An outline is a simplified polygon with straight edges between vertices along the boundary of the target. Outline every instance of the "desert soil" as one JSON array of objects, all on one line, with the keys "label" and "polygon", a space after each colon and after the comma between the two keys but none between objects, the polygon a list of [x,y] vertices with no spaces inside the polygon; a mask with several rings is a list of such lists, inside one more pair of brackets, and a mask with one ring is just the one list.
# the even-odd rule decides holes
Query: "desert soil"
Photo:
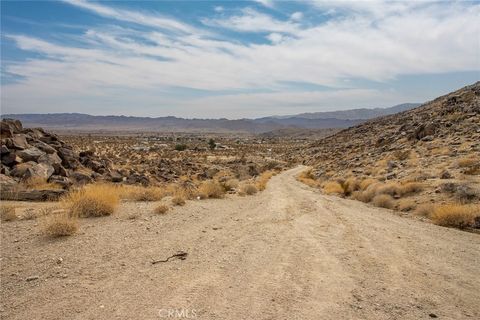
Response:
[{"label": "desert soil", "polygon": [[[151,214],[156,203],[123,203],[114,217],[82,219],[79,235],[59,239],[48,239],[38,233],[38,220],[1,223],[1,316],[5,319],[155,319],[174,317],[206,319],[381,319],[480,319],[480,235],[433,225],[354,201],[325,196],[295,180],[295,175],[305,168],[298,167],[273,177],[265,191],[250,197],[230,196],[222,200],[189,201],[185,207],[176,207],[164,216]],[[179,251],[189,253],[185,260],[173,259],[152,265],[152,260],[165,259]],[[128,219],[137,213],[137,219]]]}]

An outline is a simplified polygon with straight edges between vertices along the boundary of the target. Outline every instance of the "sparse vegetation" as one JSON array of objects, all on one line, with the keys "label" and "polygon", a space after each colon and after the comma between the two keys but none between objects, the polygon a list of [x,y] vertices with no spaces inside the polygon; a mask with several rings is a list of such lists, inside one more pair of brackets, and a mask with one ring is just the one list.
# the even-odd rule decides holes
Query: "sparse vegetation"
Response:
[{"label": "sparse vegetation", "polygon": [[114,186],[106,184],[91,184],[71,192],[62,200],[66,207],[70,210],[72,214],[78,217],[94,217],[107,216],[113,214],[116,207],[117,207],[119,200],[118,190]]},{"label": "sparse vegetation", "polygon": [[175,150],[178,151],[183,151],[187,149],[187,145],[185,144],[176,144],[175,146]]},{"label": "sparse vegetation", "polygon": [[257,190],[261,191],[265,190],[266,187],[268,182],[270,179],[274,174],[274,172],[272,171],[265,171],[257,178],[256,182],[256,186]]},{"label": "sparse vegetation", "polygon": [[380,195],[376,195],[373,199],[372,202],[375,206],[389,209],[393,209],[395,205],[395,202],[391,195],[385,194],[378,194]]},{"label": "sparse vegetation", "polygon": [[2,221],[12,221],[17,219],[17,217],[15,211],[15,207],[12,205],[6,205],[2,204],[1,206],[0,204],[0,216]]},{"label": "sparse vegetation", "polygon": [[441,205],[436,207],[431,214],[431,218],[434,223],[443,226],[462,228],[470,227],[474,225],[474,221],[476,217],[480,217],[480,206],[478,205],[446,204],[448,205]]},{"label": "sparse vegetation", "polygon": [[58,190],[63,188],[58,184],[49,182],[44,178],[38,177],[32,177],[28,179],[27,179],[22,182],[23,187],[27,189],[34,190]]},{"label": "sparse vegetation", "polygon": [[59,237],[68,236],[72,235],[77,232],[78,228],[78,219],[70,214],[66,213],[60,213],[56,214],[52,214],[46,215],[43,219],[41,223],[41,229],[44,234],[51,237]]},{"label": "sparse vegetation", "polygon": [[252,195],[257,193],[258,191],[258,190],[255,185],[251,184],[248,183],[241,186],[239,194],[242,195]]},{"label": "sparse vegetation", "polygon": [[154,213],[157,214],[166,214],[168,212],[169,208],[166,204],[161,204],[156,207],[155,206]]},{"label": "sparse vegetation", "polygon": [[327,194],[339,194],[339,195],[344,193],[344,190],[341,184],[336,181],[328,181],[324,183],[322,187],[323,191]]},{"label": "sparse vegetation", "polygon": [[199,185],[198,191],[201,198],[221,198],[223,197],[225,193],[225,189],[223,188],[221,184],[216,181],[212,180],[211,180],[203,182],[200,186]]}]

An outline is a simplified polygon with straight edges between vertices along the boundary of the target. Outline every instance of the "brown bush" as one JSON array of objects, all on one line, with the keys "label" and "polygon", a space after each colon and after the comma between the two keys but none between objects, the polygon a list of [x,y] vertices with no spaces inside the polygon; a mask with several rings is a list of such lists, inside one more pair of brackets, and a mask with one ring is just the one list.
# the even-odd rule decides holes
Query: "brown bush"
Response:
[{"label": "brown bush", "polygon": [[70,210],[72,214],[78,217],[94,217],[107,216],[113,214],[116,207],[117,207],[119,200],[118,190],[114,186],[106,184],[90,184],[92,185],[87,185],[80,189],[70,192],[62,201],[66,207]]},{"label": "brown bush", "polygon": [[54,237],[69,236],[74,234],[78,229],[78,219],[70,214],[63,213],[59,214],[53,214],[45,216],[41,224],[42,233],[48,236]]},{"label": "brown bush", "polygon": [[395,204],[395,202],[391,195],[385,194],[379,194],[381,195],[377,195],[373,198],[372,202],[375,206],[385,208],[390,209],[394,208]]},{"label": "brown bush", "polygon": [[401,196],[416,193],[420,192],[424,189],[424,185],[422,183],[416,182],[407,182],[402,184],[401,184],[398,189],[398,194]]},{"label": "brown bush", "polygon": [[258,190],[257,189],[255,185],[251,184],[245,184],[241,186],[239,194],[242,195],[251,195],[256,194]]},{"label": "brown bush", "polygon": [[201,198],[221,198],[223,197],[225,193],[225,189],[223,188],[221,184],[216,181],[212,180],[210,180],[202,183],[199,187],[198,192]]},{"label": "brown bush", "polygon": [[310,169],[300,173],[297,178],[297,180],[309,186],[314,188],[318,188],[319,187],[319,183],[315,178],[313,174],[312,169]]},{"label": "brown bush", "polygon": [[425,204],[418,205],[414,212],[415,215],[425,217],[430,217],[433,212],[433,211],[435,208],[435,206],[433,204],[429,203]]},{"label": "brown bush", "polygon": [[178,206],[182,206],[186,204],[186,198],[183,192],[179,191],[178,190],[174,196],[173,196],[172,200],[172,204]]},{"label": "brown bush", "polygon": [[2,221],[12,221],[17,219],[17,217],[15,213],[15,207],[11,205],[1,205],[0,208],[0,216]]},{"label": "brown bush", "polygon": [[239,180],[234,178],[226,180],[222,185],[226,192],[227,191],[231,191],[237,189],[239,185]]},{"label": "brown bush", "polygon": [[406,198],[404,199],[400,199],[397,203],[397,209],[400,211],[406,212],[414,210],[416,208],[416,204],[414,200]]},{"label": "brown bush", "polygon": [[339,183],[336,181],[328,181],[324,183],[322,187],[323,191],[327,194],[343,194],[344,192],[344,190],[340,183]]},{"label": "brown bush", "polygon": [[370,185],[380,182],[377,179],[369,178],[362,180],[359,185],[360,190],[366,190]]},{"label": "brown bush", "polygon": [[168,212],[169,208],[168,206],[164,204],[161,204],[154,209],[154,213],[159,214],[164,214]]},{"label": "brown bush", "polygon": [[473,205],[451,204],[441,205],[436,207],[431,215],[431,218],[434,223],[438,225],[451,227],[464,228],[473,226],[475,221],[475,217],[480,217],[480,205]]},{"label": "brown bush", "polygon": [[360,182],[354,177],[350,177],[345,180],[343,184],[343,189],[346,196],[348,196],[352,194],[354,192],[359,190],[360,188]]},{"label": "brown bush", "polygon": [[272,171],[265,171],[258,177],[256,182],[256,186],[259,191],[262,191],[266,189],[267,184],[269,180],[274,174],[274,172]]}]

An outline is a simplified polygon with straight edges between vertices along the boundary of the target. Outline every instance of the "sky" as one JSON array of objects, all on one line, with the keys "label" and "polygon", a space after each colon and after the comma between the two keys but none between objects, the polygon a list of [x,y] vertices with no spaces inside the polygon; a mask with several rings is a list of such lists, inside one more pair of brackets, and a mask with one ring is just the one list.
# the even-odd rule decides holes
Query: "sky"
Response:
[{"label": "sky", "polygon": [[170,115],[189,118],[245,118],[350,109],[364,107],[387,107],[406,102],[423,102],[480,80],[480,1],[324,1],[320,0],[278,1],[273,0],[241,1],[100,1],[73,0],[57,1],[2,1],[1,6],[1,113],[54,113],[75,112],[99,115],[164,116]]}]

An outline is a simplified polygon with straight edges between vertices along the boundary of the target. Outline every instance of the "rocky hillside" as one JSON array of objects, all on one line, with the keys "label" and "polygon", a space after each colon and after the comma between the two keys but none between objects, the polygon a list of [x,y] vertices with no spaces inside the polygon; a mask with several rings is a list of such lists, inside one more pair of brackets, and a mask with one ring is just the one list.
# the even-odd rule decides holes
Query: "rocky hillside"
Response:
[{"label": "rocky hillside", "polygon": [[[72,147],[61,140],[57,135],[47,132],[40,128],[30,129],[24,129],[20,121],[11,119],[4,119],[0,122],[1,138],[1,150],[0,179],[2,190],[2,198],[9,198],[14,191],[16,197],[37,200],[47,197],[55,197],[61,194],[63,190],[75,183],[86,183],[100,177],[110,175],[109,162],[96,157],[92,152],[87,151],[78,153]],[[29,193],[23,193],[19,183],[42,185],[43,192],[31,192],[35,186],[31,186]],[[50,189],[49,186],[58,186]]]},{"label": "rocky hillside", "polygon": [[[313,167],[312,176],[319,181],[337,180],[341,184],[349,177],[360,179],[372,178],[381,181],[395,181],[402,183],[409,181],[421,182],[423,187],[422,198],[412,198],[416,203],[441,201],[446,202],[461,201],[480,197],[480,116],[480,81],[452,93],[445,95],[414,109],[388,116],[377,118],[351,128],[343,130],[334,135],[317,141],[298,153],[297,159]],[[391,192],[394,196],[399,197],[397,193]]]}]

